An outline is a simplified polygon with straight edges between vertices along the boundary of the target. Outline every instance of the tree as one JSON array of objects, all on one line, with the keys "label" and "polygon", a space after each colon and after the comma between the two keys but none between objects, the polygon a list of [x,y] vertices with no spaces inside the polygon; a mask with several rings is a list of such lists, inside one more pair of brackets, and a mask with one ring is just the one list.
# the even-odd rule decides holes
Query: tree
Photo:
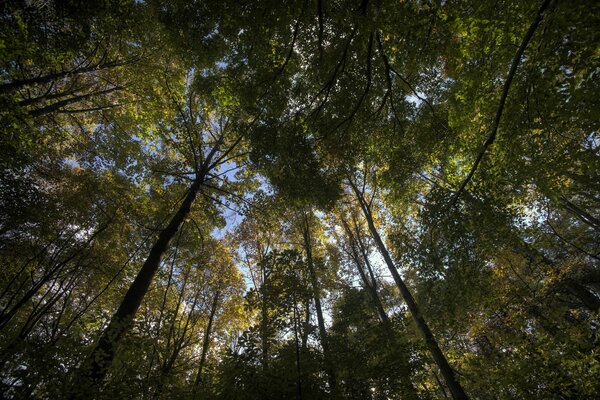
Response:
[{"label": "tree", "polygon": [[403,297],[412,316],[427,346],[454,398],[468,398],[457,379],[455,374],[439,346],[410,291],[404,282],[398,271],[396,266],[393,261],[375,226],[371,207],[372,201],[367,201],[363,192],[360,191],[351,177],[349,183],[359,203],[369,227],[369,230],[377,247],[385,261],[390,272]]},{"label": "tree", "polygon": [[[206,186],[212,189],[211,180],[218,176],[219,167],[229,161],[236,158],[236,148],[242,139],[242,133],[235,131],[235,122],[229,120],[228,116],[220,115],[201,107],[209,106],[199,102],[191,91],[185,109],[181,108],[177,117],[181,118],[183,137],[173,139],[166,135],[167,140],[172,139],[175,150],[184,143],[189,143],[190,147],[181,152],[182,161],[191,163],[191,171],[181,171],[185,175],[192,175],[191,182],[175,212],[165,227],[160,229],[160,232],[141,268],[129,288],[107,327],[104,331],[89,358],[88,365],[82,375],[94,386],[101,384],[115,355],[118,344],[123,334],[131,328],[134,317],[155,275],[161,264],[161,260],[180,227],[189,215],[197,195]],[[164,134],[179,133],[172,126],[164,124]],[[176,105],[180,106],[179,99],[175,98]]]},{"label": "tree", "polygon": [[411,376],[410,356],[409,352],[402,348],[398,349],[394,348],[398,335],[388,314],[384,307],[378,288],[379,284],[375,274],[375,270],[371,262],[371,252],[365,234],[357,220],[359,210],[349,210],[351,222],[346,220],[347,217],[346,210],[341,210],[339,220],[341,222],[342,234],[341,245],[350,261],[355,267],[358,272],[362,288],[367,292],[372,305],[372,309],[375,309],[385,334],[384,341],[389,351],[395,354],[399,359],[395,361],[402,369],[402,376],[398,377],[402,386],[402,394],[408,398],[418,398],[416,387],[411,382],[410,374]]}]

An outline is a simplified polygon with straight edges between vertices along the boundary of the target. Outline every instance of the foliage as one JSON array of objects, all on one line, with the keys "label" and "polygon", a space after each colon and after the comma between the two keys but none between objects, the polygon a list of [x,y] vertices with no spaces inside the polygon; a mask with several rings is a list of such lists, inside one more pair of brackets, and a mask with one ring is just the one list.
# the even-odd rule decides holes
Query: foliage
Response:
[{"label": "foliage", "polygon": [[599,3],[585,0],[494,1],[258,1],[10,0],[0,3],[0,389],[2,398],[263,399],[463,399],[589,399],[600,393],[598,334],[600,302],[600,166]]}]

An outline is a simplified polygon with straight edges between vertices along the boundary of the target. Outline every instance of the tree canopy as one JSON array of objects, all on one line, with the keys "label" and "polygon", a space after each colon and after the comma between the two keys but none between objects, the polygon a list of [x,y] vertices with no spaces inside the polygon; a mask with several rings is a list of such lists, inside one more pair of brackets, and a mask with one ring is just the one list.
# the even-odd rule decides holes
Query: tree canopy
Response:
[{"label": "tree canopy", "polygon": [[592,399],[600,392],[600,3],[589,0],[484,1],[432,0],[165,1],[151,0],[7,0],[0,3],[0,395],[2,399],[411,399]]}]

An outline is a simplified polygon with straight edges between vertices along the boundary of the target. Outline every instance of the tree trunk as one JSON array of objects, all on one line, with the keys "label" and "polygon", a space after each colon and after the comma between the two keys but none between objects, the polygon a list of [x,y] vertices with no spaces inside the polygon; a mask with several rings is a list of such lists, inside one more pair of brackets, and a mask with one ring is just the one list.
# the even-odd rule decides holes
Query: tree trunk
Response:
[{"label": "tree trunk", "polygon": [[269,358],[268,359],[269,349],[269,336],[267,331],[269,326],[268,321],[268,313],[265,292],[268,282],[268,273],[265,267],[264,261],[261,256],[260,264],[261,266],[262,283],[260,288],[261,300],[261,314],[260,327],[261,345],[262,351],[261,355],[262,367],[263,371],[267,371]]},{"label": "tree trunk", "polygon": [[305,214],[304,219],[304,226],[303,233],[304,245],[307,257],[307,264],[312,286],[319,331],[326,368],[326,372],[328,376],[328,382],[330,387],[331,393],[334,398],[337,396],[337,379],[332,364],[330,356],[328,338],[324,321],[320,296],[320,287],[314,267],[312,255],[310,235],[308,219]]},{"label": "tree trunk", "polygon": [[[391,322],[387,314],[384,309],[377,292],[376,285],[368,257],[365,252],[361,251],[362,255],[362,262],[361,257],[358,253],[356,240],[347,222],[342,217],[342,223],[348,236],[350,248],[352,253],[351,256],[355,264],[364,287],[368,292],[372,302],[378,313],[382,323],[388,328],[391,328]],[[369,270],[371,280],[366,276],[365,265]]]},{"label": "tree trunk", "polygon": [[200,386],[202,381],[202,373],[204,365],[205,364],[210,343],[210,337],[215,314],[217,309],[220,291],[216,291],[211,308],[209,319],[203,340],[202,352],[194,385],[194,393],[196,393]]},{"label": "tree trunk", "polygon": [[[196,306],[199,297],[199,293],[197,290],[186,318],[186,322],[181,333],[179,335],[177,339],[173,338],[173,344],[174,348],[167,362],[162,365],[159,376],[156,390],[153,397],[158,400],[161,396],[168,378],[178,358],[181,351],[187,345],[186,340],[186,335],[190,324],[191,318]],[[188,276],[186,273],[183,284],[177,304],[174,309],[176,311],[180,308],[183,303],[183,299]],[[167,343],[170,343],[170,338],[174,336],[175,326],[176,322],[179,328],[182,320],[177,321],[176,313],[172,320],[170,331],[168,336]],[[175,261],[175,256],[174,255],[172,266]],[[168,286],[165,292],[166,294],[168,290]]]},{"label": "tree trunk", "polygon": [[423,337],[430,352],[434,360],[439,368],[450,391],[454,399],[469,399],[460,384],[446,358],[440,349],[438,344],[412,295],[402,279],[393,261],[374,224],[371,212],[362,194],[356,187],[352,181],[350,184],[357,197],[364,215],[367,221],[370,232],[379,250],[382,255],[391,274],[405,301],[410,312],[416,323],[418,329]]},{"label": "tree trunk", "polygon": [[568,292],[569,292],[575,296],[589,309],[594,312],[598,311],[600,308],[600,300],[594,293],[589,290],[584,286],[576,281],[572,279],[566,279],[565,286]]},{"label": "tree trunk", "polygon": [[[117,347],[122,337],[133,325],[133,319],[160,265],[162,257],[168,248],[169,243],[176,234],[185,218],[189,213],[198,191],[203,181],[201,174],[194,182],[180,207],[165,229],[161,231],[140,271],[130,286],[118,309],[112,318],[108,326],[102,334],[96,346],[89,357],[82,375],[84,385],[80,385],[87,389],[97,389],[104,379],[116,353]],[[89,393],[78,392],[73,394],[72,399],[89,398]]]},{"label": "tree trunk", "polygon": [[[357,236],[356,239],[346,221],[342,217],[342,222],[347,233],[352,253],[352,257],[357,267],[361,279],[365,288],[370,295],[373,304],[378,313],[384,328],[389,336],[385,344],[391,345],[390,339],[396,335],[392,324],[384,308],[377,291],[377,287],[374,274],[368,258],[367,252],[362,242],[358,236],[359,235],[358,228],[356,232]],[[418,393],[410,378],[411,367],[408,354],[405,351],[402,355],[400,362],[407,372],[407,376],[400,379],[404,390],[404,393],[408,399],[418,399]],[[363,264],[356,248],[357,244],[361,251]],[[366,276],[365,267],[368,268],[371,280]]]},{"label": "tree trunk", "polygon": [[294,321],[294,335],[295,345],[296,367],[296,396],[297,400],[302,400],[302,380],[301,357],[301,353],[299,335],[299,313],[297,307],[297,303],[295,293],[294,295],[293,315]]},{"label": "tree trunk", "polygon": [[310,329],[310,301],[306,300],[304,307],[305,314],[303,322],[303,326],[301,340],[301,347],[302,353],[304,353],[307,347],[308,337]]},{"label": "tree trunk", "polygon": [[[98,235],[99,235],[109,227],[111,221],[108,221],[97,229],[86,241],[83,247],[74,249],[64,260],[56,262],[56,265],[50,265],[48,269],[38,281],[34,283],[32,287],[24,293],[18,301],[13,306],[11,303],[16,297],[21,286],[17,289],[6,303],[5,307],[0,312],[0,331],[6,326],[22,307],[29,303],[31,299],[35,296],[44,285],[60,274],[64,267],[78,256],[80,256],[87,246],[91,245]],[[10,286],[10,282],[9,284],[2,294],[7,293]],[[17,276],[12,281],[16,281]],[[20,276],[22,271],[18,272]]]}]

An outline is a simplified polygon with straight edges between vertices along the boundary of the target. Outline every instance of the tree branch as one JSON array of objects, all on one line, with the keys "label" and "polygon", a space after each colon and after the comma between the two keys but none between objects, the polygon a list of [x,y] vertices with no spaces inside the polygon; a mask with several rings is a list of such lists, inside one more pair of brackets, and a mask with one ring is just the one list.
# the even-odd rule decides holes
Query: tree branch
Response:
[{"label": "tree branch", "polygon": [[460,186],[450,201],[450,206],[454,206],[459,197],[473,177],[487,150],[494,142],[496,138],[498,128],[509,91],[513,80],[525,50],[544,16],[546,10],[553,0],[545,0],[538,11],[535,19],[529,28],[518,49],[512,62],[511,67],[504,84],[503,90],[489,136],[483,145],[469,173]]}]

